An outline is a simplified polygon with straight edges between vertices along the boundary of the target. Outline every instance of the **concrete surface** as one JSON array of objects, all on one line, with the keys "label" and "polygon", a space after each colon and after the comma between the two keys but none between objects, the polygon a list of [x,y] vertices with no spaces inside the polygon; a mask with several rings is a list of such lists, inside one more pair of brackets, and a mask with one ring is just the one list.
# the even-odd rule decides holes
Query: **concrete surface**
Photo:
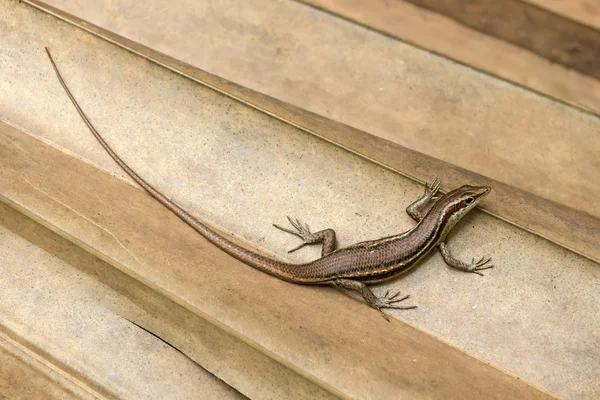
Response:
[{"label": "concrete surface", "polygon": [[[1,42],[0,111],[3,119],[58,147],[116,175],[123,176],[83,126],[55,78],[42,47],[49,45],[70,87],[99,130],[133,168],[185,208],[266,251],[296,261],[315,258],[319,249],[307,249],[289,256],[284,252],[298,243],[270,227],[272,222],[285,223],[285,215],[301,217],[315,229],[330,227],[337,229],[341,245],[396,233],[413,225],[402,209],[422,193],[422,187],[402,177],[173,74],[16,2],[8,2],[0,17]],[[393,314],[438,337],[547,389],[569,398],[597,398],[600,394],[597,366],[600,359],[600,320],[596,318],[600,297],[598,265],[494,218],[475,212],[464,221],[450,239],[450,245],[461,259],[484,255],[493,257],[496,267],[483,278],[449,270],[438,255],[431,256],[409,275],[376,288],[378,294],[394,288],[410,293],[419,310]],[[558,107],[582,125],[595,123],[589,118]],[[342,295],[327,307],[353,308]]]},{"label": "concrete surface", "polygon": [[426,154],[415,151],[401,145],[333,120],[320,116],[309,111],[239,85],[130,40],[36,0],[26,0],[24,2],[124,49],[140,56],[150,62],[160,65],[205,87],[212,89],[263,113],[270,115],[285,123],[363,157],[422,184],[440,178],[450,189],[467,183],[494,187],[494,196],[487,198],[485,203],[480,205],[481,209],[516,226],[538,235],[594,261],[600,263],[600,218],[580,210],[563,205],[510,185],[449,163]]},{"label": "concrete surface", "polygon": [[[130,277],[133,285],[114,277],[125,294],[139,298],[137,287],[146,286],[148,291],[164,296],[189,312],[179,317],[170,306],[152,307],[147,311],[153,331],[173,321],[183,335],[173,336],[168,328],[168,340],[192,356],[200,344],[200,358],[194,358],[203,366],[246,394],[235,382],[257,380],[266,367],[228,343],[211,340],[215,329],[201,329],[208,324],[190,324],[190,314],[203,319],[251,346],[272,360],[282,364],[321,388],[341,397],[373,399],[400,398],[428,399],[432,397],[504,399],[508,395],[514,399],[547,399],[552,396],[517,377],[502,371],[436,338],[399,320],[386,320],[377,312],[331,288],[293,285],[260,272],[229,256],[196,234],[172,213],[141,190],[34,138],[0,121],[0,167],[4,172],[0,177],[0,200],[48,227],[60,235],[106,261],[117,271]],[[292,386],[290,379],[281,376],[274,380],[285,393],[273,399],[292,397],[316,398],[297,393],[306,385]],[[226,365],[227,369],[213,368],[217,356],[217,364]],[[263,391],[271,385],[259,385]]]},{"label": "concrete surface", "polygon": [[0,339],[0,398],[4,400],[9,399],[13,400],[16,399],[41,400],[46,399],[94,399],[101,398],[92,396],[89,392],[76,394],[51,378],[29,363],[27,359],[14,348],[10,348],[4,340]]},{"label": "concrete surface", "polygon": [[[200,2],[189,0],[133,2],[126,0],[86,3],[73,0],[49,0],[48,3],[119,34],[234,82],[421,152],[599,217],[600,209],[594,200],[600,197],[600,119],[385,36],[295,2],[286,0],[208,0]],[[596,99],[600,94],[597,90],[588,96]]]},{"label": "concrete surface", "polygon": [[[113,396],[129,399],[197,399],[200,394],[207,398],[223,398],[240,399],[244,397],[179,352],[152,335],[123,318],[115,309],[135,306],[128,300],[65,260],[69,259],[91,271],[103,268],[103,262],[4,205],[0,204],[0,295],[0,319],[4,327],[66,367],[67,371],[85,377]],[[28,398],[29,385],[19,380],[28,381],[28,374],[14,373],[15,378],[10,385],[10,398]],[[14,232],[29,236],[33,242]],[[31,380],[31,386],[36,386],[35,380]],[[52,397],[63,398],[56,393]]]},{"label": "concrete surface", "polygon": [[[2,319],[3,325],[21,324],[17,330],[24,341],[31,340],[41,349],[64,364],[76,364],[73,369],[92,386],[97,386],[106,392],[116,385],[107,385],[103,375],[98,376],[98,369],[114,368],[110,378],[118,381],[119,390],[112,394],[119,394],[121,398],[150,398],[136,387],[142,384],[158,398],[195,398],[202,392],[204,398],[246,398],[222,382],[224,381],[252,398],[271,399],[283,399],[297,396],[314,399],[334,398],[330,394],[290,370],[140,283],[0,202],[0,221],[3,231],[0,235],[0,244],[5,250],[0,256],[0,260],[6,260],[4,276],[11,276],[13,269],[28,269],[27,276],[34,276],[37,290],[44,292],[53,305],[49,307],[40,307],[33,318],[27,308],[35,307],[36,297],[30,304],[13,294],[19,292],[33,296],[20,280],[2,279],[4,299],[9,299],[6,313],[28,313],[26,317]],[[202,369],[195,371],[187,358],[183,357],[133,324],[134,323],[155,334],[216,375],[219,379]],[[144,380],[144,370],[134,363],[142,363],[148,374],[154,373],[161,375],[156,383]],[[23,268],[19,261],[24,257],[19,252],[27,253],[34,261]],[[60,388],[71,388],[54,375],[48,380]],[[121,357],[111,352],[113,348],[126,348],[129,356]],[[93,332],[93,337],[69,334],[73,330]],[[79,349],[65,354],[61,345],[63,341],[69,342],[71,349]],[[46,264],[58,264],[60,271],[47,267],[41,273],[37,269]],[[75,296],[69,291],[61,295],[61,289],[68,286],[74,286]],[[103,348],[104,343],[112,340],[113,335],[120,337],[113,345]],[[84,326],[80,319],[70,317],[75,313],[87,316]],[[47,325],[60,327],[49,332],[43,328]],[[52,337],[56,334],[61,337],[57,345]],[[64,301],[73,301],[74,305],[64,306]],[[59,283],[54,275],[59,273],[61,278]],[[18,246],[20,242],[27,243],[28,247]],[[127,368],[127,374],[122,374],[121,368]],[[163,388],[168,381],[169,392]],[[187,381],[180,388],[180,380]],[[15,373],[1,376],[19,376]],[[123,330],[135,332],[122,334]]]}]

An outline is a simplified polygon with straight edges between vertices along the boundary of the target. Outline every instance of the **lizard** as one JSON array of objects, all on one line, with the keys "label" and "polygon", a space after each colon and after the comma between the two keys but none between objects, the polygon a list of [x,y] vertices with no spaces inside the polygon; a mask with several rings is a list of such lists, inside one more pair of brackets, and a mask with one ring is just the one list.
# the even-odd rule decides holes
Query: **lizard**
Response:
[{"label": "lizard", "polygon": [[237,244],[208,227],[152,186],[125,163],[113,150],[95,128],[81,108],[66,84],[47,46],[46,51],[61,85],[87,127],[101,145],[119,166],[148,193],[207,240],[225,252],[252,267],[282,280],[297,284],[323,285],[328,284],[340,289],[352,291],[361,295],[367,305],[379,311],[389,321],[381,309],[413,309],[416,305],[400,305],[411,296],[400,297],[400,292],[390,295],[389,290],[383,297],[377,297],[367,284],[379,282],[393,278],[411,269],[433,249],[438,248],[446,264],[455,269],[484,276],[481,271],[494,267],[489,263],[492,259],[483,257],[478,261],[464,262],[453,257],[446,243],[446,237],[453,227],[490,192],[491,187],[465,185],[444,194],[440,193],[441,180],[435,179],[431,185],[425,184],[425,194],[406,208],[407,214],[418,223],[406,232],[380,239],[362,242],[336,249],[336,233],[331,228],[312,233],[308,225],[287,216],[291,229],[273,225],[279,229],[302,239],[301,244],[288,252],[295,251],[307,245],[320,243],[322,247],[321,257],[313,261],[301,264],[292,264],[259,254]]}]

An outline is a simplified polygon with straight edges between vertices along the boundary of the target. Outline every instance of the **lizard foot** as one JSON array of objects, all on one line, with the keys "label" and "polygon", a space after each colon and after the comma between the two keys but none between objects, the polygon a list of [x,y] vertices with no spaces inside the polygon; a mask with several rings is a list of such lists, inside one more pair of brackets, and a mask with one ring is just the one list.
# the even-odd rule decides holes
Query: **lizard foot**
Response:
[{"label": "lizard foot", "polygon": [[491,265],[485,265],[488,264],[491,260],[491,258],[484,259],[486,257],[482,257],[479,261],[475,262],[475,260],[473,257],[471,264],[466,266],[464,270],[464,271],[468,272],[475,273],[481,276],[484,276],[480,271],[493,268],[495,266]]},{"label": "lizard foot", "polygon": [[431,185],[427,184],[426,183],[425,193],[426,195],[435,200],[441,185],[441,180],[437,177]]},{"label": "lizard foot", "polygon": [[370,305],[379,311],[385,320],[386,319],[389,323],[390,321],[389,317],[383,312],[383,309],[399,309],[404,310],[417,308],[417,305],[410,306],[406,306],[396,305],[396,303],[402,302],[410,297],[410,295],[407,295],[399,299],[400,291],[389,297],[389,289],[382,298],[378,298]]},{"label": "lizard foot", "polygon": [[288,216],[286,216],[289,222],[295,230],[284,228],[275,224],[273,226],[285,232],[289,233],[298,237],[302,239],[303,243],[296,247],[288,251],[289,254],[309,244],[313,244],[319,242],[323,238],[310,232],[310,228],[307,224],[303,224],[297,219],[293,220]]},{"label": "lizard foot", "polygon": [[418,307],[414,305],[412,306],[406,306],[396,305],[396,303],[402,302],[410,297],[410,295],[407,295],[399,299],[400,291],[389,297],[389,289],[384,296],[380,298],[377,298],[371,306],[379,310],[384,308],[389,309],[413,309]]}]

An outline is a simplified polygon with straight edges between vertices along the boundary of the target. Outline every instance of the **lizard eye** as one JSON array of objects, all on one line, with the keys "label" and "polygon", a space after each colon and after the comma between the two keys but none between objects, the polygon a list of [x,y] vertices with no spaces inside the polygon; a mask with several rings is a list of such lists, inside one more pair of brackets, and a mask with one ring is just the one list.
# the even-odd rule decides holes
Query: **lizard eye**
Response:
[{"label": "lizard eye", "polygon": [[471,204],[474,200],[474,199],[475,198],[469,197],[465,199],[465,201],[467,204]]}]

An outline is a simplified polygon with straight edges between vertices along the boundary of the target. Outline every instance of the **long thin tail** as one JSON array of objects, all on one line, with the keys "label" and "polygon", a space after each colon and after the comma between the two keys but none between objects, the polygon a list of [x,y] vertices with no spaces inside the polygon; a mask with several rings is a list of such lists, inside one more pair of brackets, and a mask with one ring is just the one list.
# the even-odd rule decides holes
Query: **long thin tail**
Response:
[{"label": "long thin tail", "polygon": [[284,280],[300,283],[312,283],[315,277],[311,277],[310,268],[306,268],[306,264],[300,265],[287,264],[258,254],[242,247],[225,238],[203,224],[182,208],[166,197],[143,179],[134,171],[116,154],[91,123],[68,88],[57,67],[47,46],[45,49],[59,81],[82,119],[90,131],[102,146],[120,167],[152,196],[205,238],[224,251],[245,263],[255,268]]}]

